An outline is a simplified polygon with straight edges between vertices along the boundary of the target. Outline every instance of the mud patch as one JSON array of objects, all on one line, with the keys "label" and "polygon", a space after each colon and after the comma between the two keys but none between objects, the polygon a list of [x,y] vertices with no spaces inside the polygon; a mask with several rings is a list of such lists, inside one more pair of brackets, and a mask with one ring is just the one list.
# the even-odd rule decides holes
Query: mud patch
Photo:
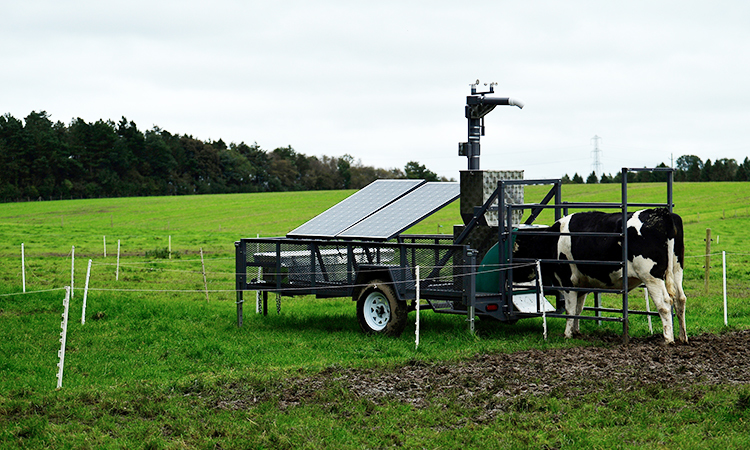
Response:
[{"label": "mud patch", "polygon": [[273,397],[278,399],[278,407],[283,408],[307,402],[316,403],[329,401],[320,397],[323,391],[345,392],[347,397],[380,403],[396,401],[422,408],[450,399],[485,411],[484,417],[491,418],[497,411],[515,406],[533,405],[533,396],[547,395],[562,398],[572,398],[605,390],[628,391],[637,388],[653,389],[655,393],[662,389],[687,389],[692,385],[750,384],[750,329],[718,335],[708,334],[692,337],[689,344],[663,345],[660,336],[633,340],[626,346],[619,343],[619,336],[602,336],[590,338],[605,346],[578,347],[566,349],[532,350],[508,354],[483,354],[469,360],[453,362],[427,362],[415,360],[393,369],[329,369],[313,376],[287,380],[281,385],[249,398],[242,396],[222,400],[219,407],[242,408]]}]

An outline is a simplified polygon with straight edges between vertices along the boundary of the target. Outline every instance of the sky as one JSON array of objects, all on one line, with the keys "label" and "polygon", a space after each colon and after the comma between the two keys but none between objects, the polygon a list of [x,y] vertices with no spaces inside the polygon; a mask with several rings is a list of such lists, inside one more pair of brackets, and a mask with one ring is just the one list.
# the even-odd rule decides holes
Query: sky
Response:
[{"label": "sky", "polygon": [[503,1],[252,1],[227,0],[25,1],[0,0],[0,112],[21,119],[33,111],[46,111],[54,122],[131,119],[144,131],[156,126],[175,134],[187,134],[202,140],[254,143],[267,150],[289,145],[304,155],[353,156],[360,164],[393,169],[415,160],[443,177],[454,178],[467,167],[466,158],[458,156],[458,143],[468,140],[464,109],[471,82],[497,83],[494,96],[521,100],[525,108],[499,106],[485,118],[486,134],[482,139],[482,170],[524,170],[526,178],[557,178],[578,173],[585,178],[593,169],[594,136],[598,136],[602,172],[614,174],[624,167],[652,167],[691,154],[703,159],[732,158],[741,161],[750,154],[750,1]]}]

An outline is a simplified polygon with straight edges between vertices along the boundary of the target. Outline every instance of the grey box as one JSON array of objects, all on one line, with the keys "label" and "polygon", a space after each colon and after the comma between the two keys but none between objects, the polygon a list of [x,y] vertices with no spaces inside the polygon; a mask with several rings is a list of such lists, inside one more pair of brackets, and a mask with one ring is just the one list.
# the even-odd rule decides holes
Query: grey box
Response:
[{"label": "grey box", "polygon": [[[460,211],[465,224],[473,217],[475,207],[481,207],[496,189],[499,180],[522,180],[524,176],[524,170],[489,171],[485,170],[460,171],[461,200]],[[505,203],[520,204],[524,203],[524,186],[518,185],[505,187]],[[487,226],[498,226],[498,211],[487,211],[484,216]],[[520,223],[524,211],[520,211],[514,211],[512,221],[515,226]],[[497,207],[498,203],[496,199],[492,206]]]}]

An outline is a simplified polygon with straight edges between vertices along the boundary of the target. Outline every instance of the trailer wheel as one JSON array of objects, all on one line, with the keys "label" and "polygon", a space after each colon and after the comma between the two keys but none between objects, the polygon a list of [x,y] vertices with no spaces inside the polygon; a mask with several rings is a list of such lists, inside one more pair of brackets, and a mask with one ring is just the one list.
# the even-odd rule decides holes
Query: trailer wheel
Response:
[{"label": "trailer wheel", "polygon": [[357,316],[361,329],[368,334],[381,334],[398,338],[405,328],[407,320],[407,303],[397,299],[393,290],[388,284],[378,280],[374,280],[361,292],[357,302]]}]

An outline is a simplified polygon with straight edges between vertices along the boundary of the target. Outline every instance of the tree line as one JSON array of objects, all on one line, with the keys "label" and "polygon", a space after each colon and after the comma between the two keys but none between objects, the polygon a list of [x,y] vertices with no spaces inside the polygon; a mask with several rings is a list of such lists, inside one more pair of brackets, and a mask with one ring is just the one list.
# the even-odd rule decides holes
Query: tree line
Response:
[{"label": "tree line", "polygon": [[[385,169],[362,165],[351,156],[308,156],[288,146],[265,151],[258,144],[234,143],[226,144],[222,139],[203,141],[188,135],[175,135],[156,126],[144,132],[124,117],[118,122],[100,120],[90,123],[78,118],[66,125],[60,121],[52,122],[45,111],[31,113],[22,121],[9,114],[0,116],[0,201],[167,195],[344,189],[359,189],[379,178],[419,178],[431,181],[447,181],[417,162],[411,160],[403,169],[395,168]],[[696,155],[683,155],[676,160],[675,181],[750,181],[750,160],[746,157],[741,164],[734,159],[702,160]],[[665,181],[666,174],[658,172],[630,172],[628,182]],[[619,183],[621,174],[597,176],[593,171],[586,179],[585,183]],[[562,179],[564,183],[584,183],[584,179],[576,173],[572,178],[565,174]]]},{"label": "tree line", "polygon": [[59,121],[53,123],[45,111],[31,113],[22,121],[8,114],[0,116],[0,201],[51,199],[256,192],[345,189],[358,189],[379,178],[423,178],[433,181],[445,180],[417,162],[409,162],[403,170],[396,168],[387,169],[365,166],[350,156],[308,156],[288,146],[265,151],[258,144],[234,143],[226,144],[222,139],[205,141],[186,135],[175,135],[156,126],[144,132],[124,117],[118,122],[99,120],[92,123],[76,118],[67,125]]},{"label": "tree line", "polygon": [[[683,155],[678,158],[674,170],[674,180],[686,182],[738,181],[750,181],[750,158],[745,157],[743,163],[738,163],[735,159],[727,158],[717,159],[714,163],[708,158],[704,163],[699,156],[692,155]],[[668,175],[664,173],[643,171],[644,172],[628,172],[628,182],[665,182]],[[617,172],[614,176],[603,173],[599,178],[594,171],[585,179],[586,184],[597,183],[620,183],[623,175]],[[566,174],[562,178],[563,183],[585,183],[584,179],[576,172],[572,178]],[[657,168],[668,168],[666,164],[660,163]]]}]

